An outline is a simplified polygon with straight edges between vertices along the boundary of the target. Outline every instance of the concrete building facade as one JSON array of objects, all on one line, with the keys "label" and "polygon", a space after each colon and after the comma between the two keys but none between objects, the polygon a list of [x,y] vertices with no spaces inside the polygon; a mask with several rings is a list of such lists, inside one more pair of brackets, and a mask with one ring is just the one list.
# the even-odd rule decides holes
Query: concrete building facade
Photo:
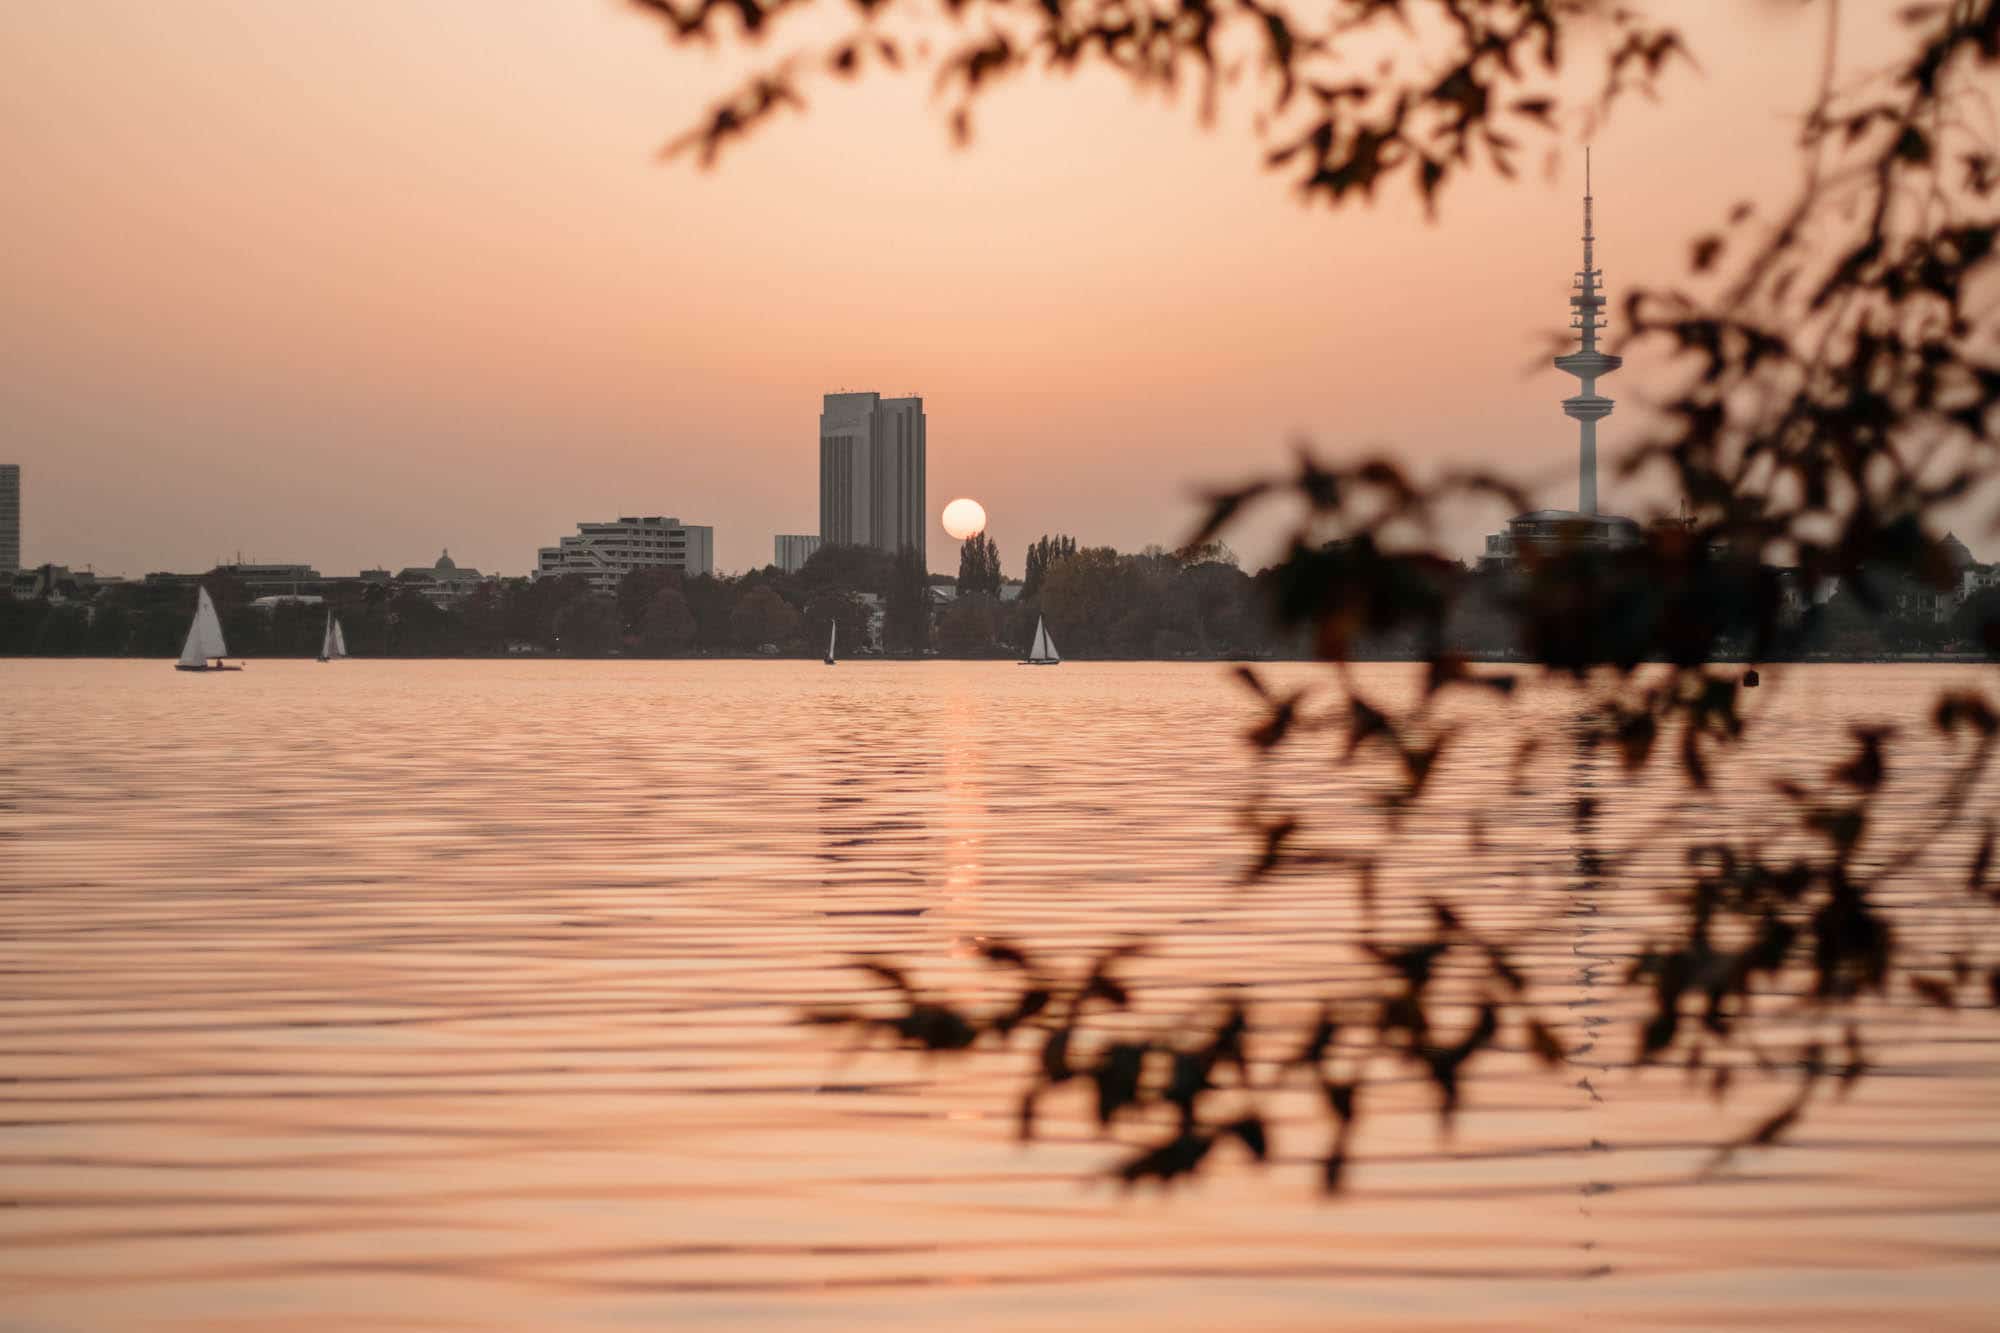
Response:
[{"label": "concrete building facade", "polygon": [[536,576],[575,575],[586,577],[597,592],[614,592],[625,574],[634,569],[675,569],[690,577],[713,574],[713,527],[684,524],[676,517],[621,517],[613,522],[579,523],[577,535],[562,537],[556,546],[539,548]]},{"label": "concrete building facade", "polygon": [[774,537],[774,555],[773,564],[784,573],[797,573],[818,549],[822,540],[820,536],[779,534]]},{"label": "concrete building facade", "polygon": [[234,579],[253,595],[302,594],[309,588],[324,582],[324,576],[310,564],[239,562],[219,565],[211,572],[216,576]]},{"label": "concrete building facade", "polygon": [[21,568],[21,485],[20,466],[16,464],[0,464],[0,575],[11,575]]},{"label": "concrete building facade", "polygon": [[927,528],[925,520],[927,421],[921,396],[884,399],[878,392],[824,394],[820,426],[820,538],[828,544],[862,545],[893,553],[908,547],[924,559]]}]

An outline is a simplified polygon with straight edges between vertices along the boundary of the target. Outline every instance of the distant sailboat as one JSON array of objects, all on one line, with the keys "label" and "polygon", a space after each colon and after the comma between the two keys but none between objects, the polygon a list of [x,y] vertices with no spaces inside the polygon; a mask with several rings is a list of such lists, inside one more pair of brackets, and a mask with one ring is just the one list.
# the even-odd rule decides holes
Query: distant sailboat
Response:
[{"label": "distant sailboat", "polygon": [[824,664],[831,666],[836,665],[835,646],[837,631],[837,622],[830,622],[829,639]]},{"label": "distant sailboat", "polygon": [[1018,664],[1025,665],[1060,665],[1061,659],[1046,629],[1044,620],[1038,616],[1037,630],[1029,656]]},{"label": "distant sailboat", "polygon": [[342,660],[348,657],[341,625],[331,611],[329,611],[321,650],[318,659],[321,663]]},{"label": "distant sailboat", "polygon": [[197,610],[175,669],[185,671],[241,671],[241,666],[228,666],[221,661],[227,650],[218,616],[206,588],[199,588]]}]

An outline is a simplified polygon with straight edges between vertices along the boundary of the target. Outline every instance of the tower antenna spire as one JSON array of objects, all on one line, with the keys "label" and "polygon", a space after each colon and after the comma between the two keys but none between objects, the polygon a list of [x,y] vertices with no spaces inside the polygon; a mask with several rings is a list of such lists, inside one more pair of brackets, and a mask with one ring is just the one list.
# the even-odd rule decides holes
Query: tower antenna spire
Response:
[{"label": "tower antenna spire", "polygon": [[1596,393],[1596,379],[1619,368],[1622,358],[1598,350],[1597,333],[1604,325],[1602,310],[1606,303],[1598,284],[1602,273],[1594,267],[1594,228],[1590,146],[1586,145],[1586,177],[1583,201],[1583,268],[1577,273],[1571,298],[1572,326],[1580,336],[1578,350],[1554,358],[1556,367],[1580,379],[1579,393],[1564,400],[1564,413],[1579,422],[1579,513],[1597,513],[1596,422],[1612,412],[1613,400]]}]

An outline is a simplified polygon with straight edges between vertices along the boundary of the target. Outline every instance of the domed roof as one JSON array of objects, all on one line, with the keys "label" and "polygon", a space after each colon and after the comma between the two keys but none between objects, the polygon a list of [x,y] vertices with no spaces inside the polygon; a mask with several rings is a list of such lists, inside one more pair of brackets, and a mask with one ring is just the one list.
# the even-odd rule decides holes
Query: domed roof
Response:
[{"label": "domed roof", "polygon": [[1940,544],[1944,555],[1955,570],[1962,570],[1977,563],[1972,553],[1962,540],[1957,538],[1954,533],[1948,532]]},{"label": "domed roof", "polygon": [[455,563],[449,556],[448,547],[442,551],[441,555],[433,567],[435,571],[455,571],[457,567]]}]

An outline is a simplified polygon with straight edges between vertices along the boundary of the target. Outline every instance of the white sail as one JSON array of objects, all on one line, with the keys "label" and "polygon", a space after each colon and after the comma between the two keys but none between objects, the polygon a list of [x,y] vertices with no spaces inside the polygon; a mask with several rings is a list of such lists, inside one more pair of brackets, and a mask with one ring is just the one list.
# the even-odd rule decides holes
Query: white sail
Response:
[{"label": "white sail", "polygon": [[205,588],[199,588],[196,613],[178,661],[182,666],[202,666],[208,659],[226,656],[227,651],[219,620],[213,604]]},{"label": "white sail", "polygon": [[1037,629],[1028,660],[1037,663],[1055,663],[1061,660],[1046,629],[1045,621],[1038,616]]},{"label": "white sail", "polygon": [[826,657],[829,662],[835,659],[835,647],[837,631],[837,622],[830,622],[829,641]]},{"label": "white sail", "polygon": [[339,623],[330,610],[327,618],[320,658],[324,661],[340,660],[346,656],[343,632]]}]

